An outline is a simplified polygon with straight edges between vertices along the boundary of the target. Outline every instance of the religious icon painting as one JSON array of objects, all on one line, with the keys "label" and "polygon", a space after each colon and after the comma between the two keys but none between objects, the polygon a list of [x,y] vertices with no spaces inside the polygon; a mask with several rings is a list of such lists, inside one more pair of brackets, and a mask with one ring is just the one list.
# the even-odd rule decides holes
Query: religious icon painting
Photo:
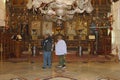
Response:
[{"label": "religious icon painting", "polygon": [[50,22],[44,21],[42,25],[42,34],[45,35],[43,34],[48,34],[52,35],[52,26],[53,26],[52,22]]}]

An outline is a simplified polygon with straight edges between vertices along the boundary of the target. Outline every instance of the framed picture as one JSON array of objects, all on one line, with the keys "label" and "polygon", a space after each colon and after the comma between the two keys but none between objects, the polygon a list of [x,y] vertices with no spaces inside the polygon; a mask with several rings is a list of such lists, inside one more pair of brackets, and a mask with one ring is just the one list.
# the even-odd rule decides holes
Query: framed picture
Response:
[{"label": "framed picture", "polygon": [[39,21],[33,21],[31,24],[31,31],[32,39],[35,40],[40,36],[41,36],[41,22]]},{"label": "framed picture", "polygon": [[44,21],[42,25],[42,35],[47,34],[53,35],[52,34],[53,30],[52,32],[52,26],[53,26],[52,22],[50,22]]}]

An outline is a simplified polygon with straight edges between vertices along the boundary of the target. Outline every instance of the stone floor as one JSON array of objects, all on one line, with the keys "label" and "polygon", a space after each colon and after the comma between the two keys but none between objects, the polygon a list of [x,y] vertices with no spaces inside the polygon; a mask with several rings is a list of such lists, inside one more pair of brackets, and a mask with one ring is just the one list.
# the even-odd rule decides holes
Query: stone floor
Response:
[{"label": "stone floor", "polygon": [[[29,63],[31,62],[20,62],[16,63],[10,62],[0,62],[0,80],[120,80],[120,63],[118,62],[90,62],[86,63],[82,62],[70,62],[66,63],[67,67],[66,69],[58,69],[55,67],[57,64],[57,62],[53,62],[52,68],[50,69],[44,69],[40,68],[42,67],[42,62],[38,61],[40,62]],[[17,79],[18,78],[20,79]]]}]

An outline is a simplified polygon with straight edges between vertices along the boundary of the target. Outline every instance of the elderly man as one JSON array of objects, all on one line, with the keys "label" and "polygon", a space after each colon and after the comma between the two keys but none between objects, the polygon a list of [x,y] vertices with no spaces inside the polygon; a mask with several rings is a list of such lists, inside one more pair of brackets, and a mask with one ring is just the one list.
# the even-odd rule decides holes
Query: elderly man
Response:
[{"label": "elderly man", "polygon": [[50,68],[51,68],[51,54],[52,50],[51,52],[52,48],[52,39],[49,34],[45,34],[44,37],[44,39],[41,44],[42,44],[43,50],[43,67],[41,68],[46,69],[47,67]]}]

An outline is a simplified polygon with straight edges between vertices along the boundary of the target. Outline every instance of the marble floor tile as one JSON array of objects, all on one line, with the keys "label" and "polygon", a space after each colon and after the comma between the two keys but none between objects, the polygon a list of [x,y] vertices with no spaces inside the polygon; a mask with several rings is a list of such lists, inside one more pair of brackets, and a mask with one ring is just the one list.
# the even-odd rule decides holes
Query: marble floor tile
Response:
[{"label": "marble floor tile", "polygon": [[[90,62],[86,63],[80,62],[72,62],[66,63],[67,67],[66,69],[60,70],[62,69],[58,69],[55,67],[57,64],[57,62],[55,62],[52,64],[52,68],[50,69],[42,69],[42,62],[37,62],[33,63],[25,62],[14,63],[10,62],[3,62],[1,63],[0,64],[0,80],[9,80],[13,78],[23,78],[27,80],[44,80],[46,78],[50,77],[63,76],[73,78],[77,80],[99,80],[103,78],[112,78],[109,80],[120,80],[120,63],[118,62],[119,63],[113,62],[106,62],[102,63],[96,62]],[[57,77],[56,80],[58,80]]]}]

